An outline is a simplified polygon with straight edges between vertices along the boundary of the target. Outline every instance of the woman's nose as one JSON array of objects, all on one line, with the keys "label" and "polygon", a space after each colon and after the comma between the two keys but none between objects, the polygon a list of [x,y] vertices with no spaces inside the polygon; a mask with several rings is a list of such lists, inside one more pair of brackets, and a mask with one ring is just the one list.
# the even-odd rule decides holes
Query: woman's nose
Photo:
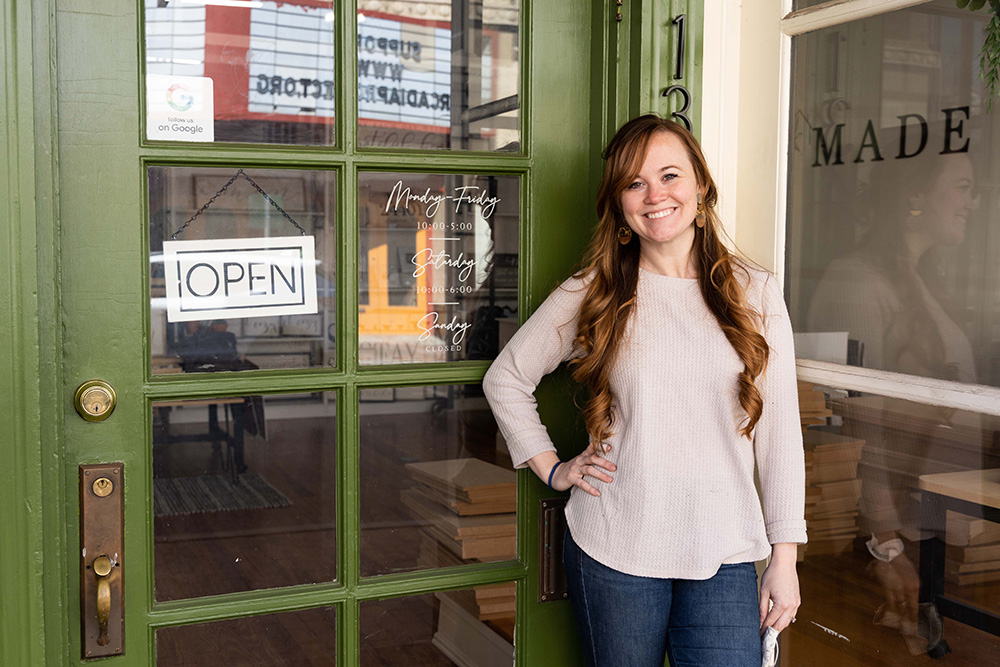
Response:
[{"label": "woman's nose", "polygon": [[667,198],[668,194],[668,187],[659,183],[655,183],[648,188],[647,189],[646,197],[647,203],[653,204],[661,201]]}]

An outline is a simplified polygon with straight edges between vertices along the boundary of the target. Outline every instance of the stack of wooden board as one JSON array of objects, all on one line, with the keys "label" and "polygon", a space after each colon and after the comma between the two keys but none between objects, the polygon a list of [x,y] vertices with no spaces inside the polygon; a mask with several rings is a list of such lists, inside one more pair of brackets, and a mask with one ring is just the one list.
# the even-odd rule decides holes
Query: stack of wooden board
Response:
[{"label": "stack of wooden board", "polygon": [[[420,568],[435,568],[460,565],[470,562],[514,559],[516,555],[516,476],[514,472],[475,458],[467,458],[407,464],[407,469],[416,484],[401,492],[402,503],[420,524],[423,537],[417,563]],[[433,642],[457,664],[473,666],[511,664],[516,599],[516,583],[508,582],[473,589],[436,593],[440,604],[438,627]]]},{"label": "stack of wooden board", "polygon": [[[402,503],[420,524],[423,538],[417,564],[423,569],[460,565],[470,562],[507,560],[516,558],[516,477],[515,472],[475,458],[468,458],[406,464],[407,469],[416,484],[401,492]],[[467,595],[456,593],[456,602],[480,620],[503,624],[506,620],[512,622],[514,614],[514,583],[477,589],[474,596],[470,590]]]},{"label": "stack of wooden board", "polygon": [[472,615],[482,621],[490,621],[502,628],[512,630],[515,610],[516,582],[507,582],[498,585],[484,586],[472,589],[445,592],[441,594],[447,596]]},{"label": "stack of wooden board", "polygon": [[516,547],[516,513],[461,516],[427,498],[423,493],[415,489],[407,489],[400,493],[403,503],[417,520],[421,522],[423,531],[463,561],[488,561],[514,558]]},{"label": "stack of wooden board", "polygon": [[861,494],[861,481],[857,476],[864,440],[813,429],[805,432],[803,436],[806,468],[806,515],[809,544],[800,547],[800,555],[839,554],[849,547],[858,533],[857,519],[859,502]]},{"label": "stack of wooden board", "polygon": [[948,510],[946,521],[946,550],[945,573],[946,580],[962,586],[966,585],[1000,581],[1000,524],[980,518],[976,518]]},{"label": "stack of wooden board", "polygon": [[813,384],[806,382],[798,381],[798,394],[800,417],[803,433],[811,425],[819,425],[826,424],[827,417],[832,416],[833,412],[827,408],[825,396],[823,392],[815,389]]}]

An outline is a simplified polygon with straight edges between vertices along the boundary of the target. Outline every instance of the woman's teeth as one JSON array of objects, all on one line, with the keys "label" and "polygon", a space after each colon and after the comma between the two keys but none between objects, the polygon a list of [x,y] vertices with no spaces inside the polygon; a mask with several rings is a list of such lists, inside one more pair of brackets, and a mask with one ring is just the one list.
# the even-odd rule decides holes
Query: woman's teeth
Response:
[{"label": "woman's teeth", "polygon": [[649,219],[656,219],[665,217],[670,215],[676,210],[676,206],[668,209],[647,214],[645,215]]}]

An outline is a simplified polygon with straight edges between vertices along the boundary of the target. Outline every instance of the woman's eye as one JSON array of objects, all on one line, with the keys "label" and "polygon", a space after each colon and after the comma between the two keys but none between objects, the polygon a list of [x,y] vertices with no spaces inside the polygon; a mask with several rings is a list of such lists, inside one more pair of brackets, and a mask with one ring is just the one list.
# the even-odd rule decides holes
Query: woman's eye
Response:
[{"label": "woman's eye", "polygon": [[666,181],[672,180],[676,178],[677,174],[670,173],[663,175],[663,180]]},{"label": "woman's eye", "polygon": [[641,187],[642,187],[642,182],[638,181],[636,181],[629,185],[626,189],[629,190],[635,190]]}]

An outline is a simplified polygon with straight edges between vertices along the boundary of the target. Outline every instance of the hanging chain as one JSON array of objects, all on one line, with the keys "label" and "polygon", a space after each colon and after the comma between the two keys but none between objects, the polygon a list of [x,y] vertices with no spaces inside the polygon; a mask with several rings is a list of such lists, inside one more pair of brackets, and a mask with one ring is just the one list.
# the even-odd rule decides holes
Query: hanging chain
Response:
[{"label": "hanging chain", "polygon": [[280,213],[287,220],[304,236],[308,233],[276,202],[241,168],[236,173],[225,185],[200,208],[179,228],[170,236],[171,240],[176,240],[177,236],[181,234],[219,198],[237,179],[241,177],[248,181],[266,201]]},{"label": "hanging chain", "polygon": [[307,233],[291,216],[282,209],[280,205],[276,202],[251,178],[241,170],[237,173],[242,175],[277,211],[297,229],[298,229],[301,235],[305,236]]}]

